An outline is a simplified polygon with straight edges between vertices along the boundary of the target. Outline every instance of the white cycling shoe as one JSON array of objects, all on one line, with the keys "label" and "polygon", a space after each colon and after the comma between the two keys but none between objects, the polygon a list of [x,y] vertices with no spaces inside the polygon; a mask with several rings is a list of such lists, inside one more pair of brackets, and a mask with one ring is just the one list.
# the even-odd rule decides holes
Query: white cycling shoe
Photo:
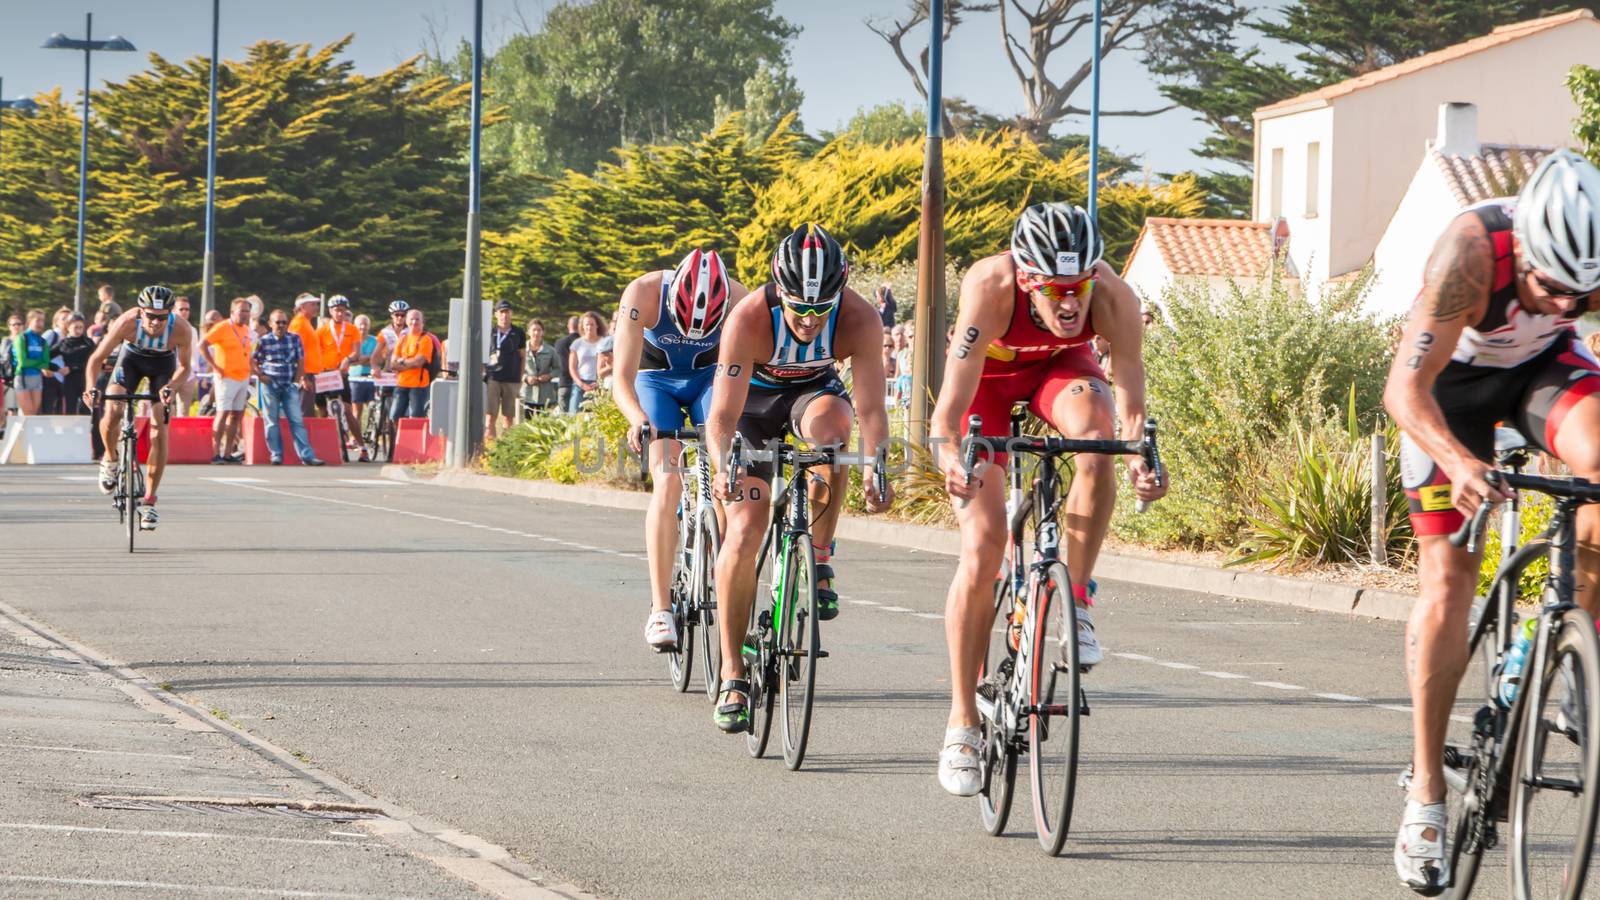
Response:
[{"label": "white cycling shoe", "polygon": [[1425,804],[1408,799],[1394,848],[1394,860],[1398,877],[1408,887],[1425,896],[1435,896],[1443,891],[1448,882],[1445,855],[1445,839],[1447,824],[1447,815],[1444,802]]},{"label": "white cycling shoe", "polygon": [[99,467],[99,474],[98,485],[101,493],[109,495],[116,489],[118,472],[116,462],[107,458],[102,458]]},{"label": "white cycling shoe", "polygon": [[981,775],[979,766],[980,734],[978,727],[947,727],[944,746],[939,757],[938,779],[941,785],[950,794],[965,797],[977,795],[981,787]]},{"label": "white cycling shoe", "polygon": [[1077,610],[1077,635],[1079,668],[1085,670],[1090,669],[1102,661],[1104,655],[1103,650],[1096,637],[1093,620],[1087,607],[1079,606]]},{"label": "white cycling shoe", "polygon": [[648,645],[659,654],[677,649],[679,639],[674,619],[670,611],[653,611],[647,620],[645,636]]},{"label": "white cycling shoe", "polygon": [[158,525],[158,515],[154,505],[146,505],[140,507],[139,513],[140,517],[139,525],[139,529],[143,531],[155,531]]}]

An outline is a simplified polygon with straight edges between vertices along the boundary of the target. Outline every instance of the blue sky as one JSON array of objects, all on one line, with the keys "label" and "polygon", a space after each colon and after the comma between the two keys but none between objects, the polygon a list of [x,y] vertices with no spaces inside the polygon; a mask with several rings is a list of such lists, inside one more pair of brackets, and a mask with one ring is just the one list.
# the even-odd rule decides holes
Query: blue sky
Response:
[{"label": "blue sky", "polygon": [[[209,53],[210,2],[201,0],[97,0],[17,0],[0,0],[0,73],[6,98],[64,87],[70,96],[82,83],[82,54],[39,49],[52,31],[82,37],[85,12],[93,12],[96,37],[121,34],[137,45],[139,53],[96,53],[93,61],[95,81],[119,80],[145,67],[148,51],[178,59]],[[221,56],[236,59],[247,44],[265,38],[323,44],[354,32],[351,56],[360,71],[379,71],[419,51],[432,24],[449,44],[471,30],[471,0],[222,0]],[[793,46],[793,69],[807,97],[801,114],[809,130],[838,127],[860,108],[891,100],[916,101],[910,81],[881,40],[862,24],[866,16],[894,16],[904,8],[903,0],[776,0],[779,12],[803,29]],[[1020,111],[1023,97],[1000,47],[998,16],[992,13],[975,17],[960,28],[946,50],[946,92],[1002,114]],[[1169,171],[1197,165],[1190,151],[1207,133],[1185,110],[1148,118],[1108,118],[1102,120],[1102,140],[1122,151],[1138,153],[1156,170]],[[1156,84],[1129,54],[1106,65],[1102,102],[1105,108],[1147,108],[1161,104]],[[545,5],[538,0],[484,0],[489,41],[510,29],[518,10],[536,26]],[[1062,70],[1089,54],[1087,40],[1062,52]],[[1072,131],[1087,131],[1086,121],[1068,122]],[[1079,101],[1087,107],[1087,88]]]}]

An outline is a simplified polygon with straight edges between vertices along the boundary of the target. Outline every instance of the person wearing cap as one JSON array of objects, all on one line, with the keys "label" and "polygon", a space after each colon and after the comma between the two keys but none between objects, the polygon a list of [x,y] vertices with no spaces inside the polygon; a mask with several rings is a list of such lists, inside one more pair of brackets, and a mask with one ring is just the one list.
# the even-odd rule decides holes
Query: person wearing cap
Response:
[{"label": "person wearing cap", "polygon": [[317,397],[317,405],[326,411],[329,398],[337,396],[343,400],[343,412],[346,422],[347,443],[352,449],[358,444],[359,426],[355,418],[349,379],[349,369],[360,347],[361,335],[352,320],[349,300],[343,295],[334,295],[328,300],[329,316],[318,329],[319,355],[325,371],[339,371],[343,385],[338,391],[320,392]]},{"label": "person wearing cap", "polygon": [[304,373],[301,383],[300,399],[303,417],[313,416],[316,397],[315,386],[315,376],[324,370],[320,342],[317,332],[316,321],[322,302],[320,296],[302,292],[295,300],[295,313],[289,325],[289,332],[300,337],[303,349]]},{"label": "person wearing cap", "polygon": [[509,429],[519,418],[519,396],[523,366],[523,352],[527,342],[526,333],[512,321],[512,306],[508,301],[500,300],[494,308],[495,327],[490,334],[483,378],[486,386],[486,437],[491,440],[497,436],[497,418],[504,420],[504,428]]}]

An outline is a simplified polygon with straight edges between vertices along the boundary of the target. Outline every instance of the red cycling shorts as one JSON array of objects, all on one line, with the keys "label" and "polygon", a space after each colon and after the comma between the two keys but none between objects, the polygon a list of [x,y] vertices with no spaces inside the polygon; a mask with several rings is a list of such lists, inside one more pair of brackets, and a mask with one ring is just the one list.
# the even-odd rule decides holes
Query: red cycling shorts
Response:
[{"label": "red cycling shorts", "polygon": [[982,420],[982,434],[989,437],[1008,437],[1011,408],[1017,403],[1027,400],[1033,413],[1060,431],[1062,424],[1053,420],[1053,411],[1057,398],[1075,382],[1085,379],[1093,379],[1103,383],[1107,381],[1106,375],[1094,356],[1090,345],[1086,343],[1066,348],[1045,359],[1021,365],[987,359],[977,390],[964,418],[977,414]]}]

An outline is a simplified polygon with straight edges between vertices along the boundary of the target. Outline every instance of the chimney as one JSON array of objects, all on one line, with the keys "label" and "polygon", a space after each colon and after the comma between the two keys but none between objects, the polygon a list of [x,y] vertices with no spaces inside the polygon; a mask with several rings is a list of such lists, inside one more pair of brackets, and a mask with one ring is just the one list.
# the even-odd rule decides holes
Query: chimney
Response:
[{"label": "chimney", "polygon": [[1477,106],[1472,102],[1447,102],[1440,105],[1438,115],[1438,127],[1433,149],[1446,156],[1478,156],[1481,150],[1477,134]]}]

